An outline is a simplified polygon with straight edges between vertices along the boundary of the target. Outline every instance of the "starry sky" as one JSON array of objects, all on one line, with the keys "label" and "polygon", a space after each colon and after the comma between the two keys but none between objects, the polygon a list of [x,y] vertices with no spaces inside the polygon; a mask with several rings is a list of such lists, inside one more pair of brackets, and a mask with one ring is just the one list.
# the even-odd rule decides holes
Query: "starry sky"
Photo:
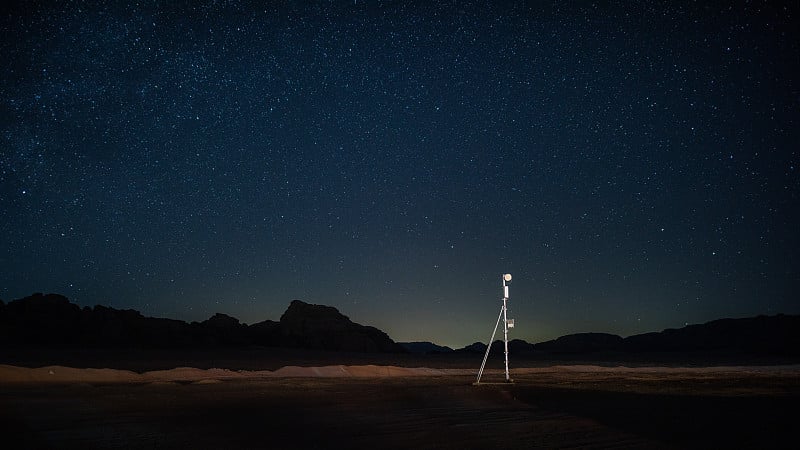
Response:
[{"label": "starry sky", "polygon": [[103,304],[152,316],[201,321],[220,311],[248,323],[279,318],[292,299],[334,306],[357,322],[381,328],[397,341],[427,340],[456,347],[488,339],[501,305],[501,274],[511,272],[509,315],[517,324],[510,337],[536,342],[575,332],[610,332],[624,336],[721,318],[800,312],[800,181],[798,177],[800,126],[798,2],[732,1],[728,2],[324,1],[172,1],[31,1],[3,5],[0,25],[0,296],[5,302],[37,292],[58,292],[83,306]]}]

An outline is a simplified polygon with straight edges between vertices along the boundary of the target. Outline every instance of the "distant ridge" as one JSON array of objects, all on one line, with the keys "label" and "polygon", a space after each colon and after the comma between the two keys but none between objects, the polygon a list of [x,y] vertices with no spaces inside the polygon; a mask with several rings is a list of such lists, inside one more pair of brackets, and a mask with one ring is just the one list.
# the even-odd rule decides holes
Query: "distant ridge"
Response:
[{"label": "distant ridge", "polygon": [[[535,350],[535,346],[521,339],[512,339],[508,344],[509,352],[517,355],[524,354],[533,354]],[[476,342],[460,349],[454,351],[458,353],[477,353],[481,354],[485,353],[487,345],[480,342]],[[495,340],[492,344],[491,354],[502,354],[504,351],[503,341],[499,340]]]},{"label": "distant ridge", "polygon": [[230,316],[218,313],[205,321],[188,323],[179,320],[145,317],[135,310],[119,310],[103,306],[81,308],[62,295],[38,293],[6,304],[0,301],[0,346],[7,347],[41,346],[103,348],[176,348],[218,346],[242,346],[253,345],[355,352],[384,352],[405,353],[405,349],[380,330],[355,323],[332,307],[308,304],[298,300],[292,301],[287,310],[278,322],[267,320],[249,326]]},{"label": "distant ridge", "polygon": [[[604,333],[581,333],[562,336],[556,339],[535,344],[529,344],[522,340],[509,341],[509,353],[544,357],[555,356],[610,354],[625,355],[646,354],[697,354],[735,356],[800,356],[800,316],[779,314],[774,316],[761,316],[737,319],[721,319],[701,324],[625,337]],[[486,351],[486,344],[477,342],[455,351],[462,353],[482,353]],[[502,341],[494,341],[491,353],[498,354],[503,352]]]},{"label": "distant ridge", "polygon": [[315,349],[355,351],[360,352],[385,352],[404,353],[405,349],[391,340],[387,334],[377,328],[354,323],[347,317],[341,314],[334,307],[308,304],[294,299],[280,319],[278,327],[280,331],[280,337],[279,341],[283,346]]},{"label": "distant ridge", "polygon": [[622,350],[624,341],[622,337],[616,335],[604,333],[579,333],[577,334],[566,335],[553,340],[540,343],[535,345],[536,350],[548,352],[567,353],[585,353],[614,350]]},{"label": "distant ridge", "polygon": [[[293,300],[279,321],[267,320],[249,325],[243,324],[233,317],[218,313],[203,322],[190,322],[160,318],[144,317],[136,310],[119,310],[101,305],[81,308],[62,295],[38,293],[9,303],[0,302],[0,347],[47,346],[52,347],[121,348],[178,348],[220,346],[248,346],[283,347],[337,351],[433,354],[478,354],[486,352],[486,343],[477,342],[457,350],[430,342],[395,343],[387,334],[376,328],[355,323],[332,307]],[[624,337],[605,333],[582,333],[566,335],[550,341],[533,344],[517,339],[509,341],[509,352],[515,355],[541,358],[580,355],[694,354],[736,356],[800,356],[800,315],[778,315],[735,319],[722,319],[686,327]],[[502,354],[503,346],[500,340],[492,343],[492,354]]]},{"label": "distant ridge", "polygon": [[673,329],[630,336],[626,338],[611,334],[599,333],[582,333],[563,336],[557,339],[536,344],[535,351],[556,354],[582,354],[603,352],[634,353],[655,352],[725,354],[781,356],[793,356],[800,355],[800,315],[774,315],[735,319],[721,319],[701,324],[689,325],[679,329]]},{"label": "distant ridge", "polygon": [[446,353],[453,352],[452,348],[446,346],[442,346],[435,344],[431,342],[424,341],[422,342],[402,342],[398,344],[402,346],[411,353],[424,354],[431,354]]}]

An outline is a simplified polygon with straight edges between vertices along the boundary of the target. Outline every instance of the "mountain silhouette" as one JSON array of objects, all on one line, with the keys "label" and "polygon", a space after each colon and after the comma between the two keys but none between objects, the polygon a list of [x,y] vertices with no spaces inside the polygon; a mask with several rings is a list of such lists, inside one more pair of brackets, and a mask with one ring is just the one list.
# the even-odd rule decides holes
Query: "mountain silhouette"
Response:
[{"label": "mountain silhouette", "polygon": [[418,341],[414,342],[404,342],[398,343],[411,353],[422,354],[431,354],[448,353],[453,351],[453,349],[449,347],[445,346],[441,346],[431,342],[423,341]]},{"label": "mountain silhouette", "polygon": [[633,354],[646,352],[673,353],[684,353],[701,352],[709,354],[787,356],[800,355],[800,315],[774,315],[735,319],[721,319],[701,324],[689,325],[679,329],[673,329],[630,336],[626,338],[611,334],[601,333],[585,333],[566,335],[553,340],[535,344],[536,351],[554,354],[582,354],[604,352],[613,352]]},{"label": "mountain silhouette", "polygon": [[604,333],[580,333],[576,334],[566,335],[553,340],[535,344],[536,351],[540,351],[560,353],[588,353],[602,351],[614,351],[621,350],[623,345],[624,339],[616,335]]},{"label": "mountain silhouette", "polygon": [[293,301],[278,323],[269,320],[249,325],[240,323],[238,319],[219,313],[204,321],[187,323],[179,320],[145,317],[135,310],[119,310],[101,305],[81,308],[62,295],[38,293],[0,306],[0,346],[38,346],[104,348],[117,347],[160,348],[220,346],[242,346],[253,345],[356,352],[407,352],[404,348],[393,341],[387,334],[376,328],[355,323],[332,307],[308,304],[298,300]]},{"label": "mountain silhouette", "polygon": [[[298,300],[293,300],[278,321],[267,320],[249,325],[240,323],[238,319],[219,313],[202,322],[187,322],[170,319],[146,317],[136,310],[120,310],[100,305],[81,308],[62,295],[39,293],[6,303],[0,301],[0,347],[48,346],[52,347],[117,348],[179,348],[221,346],[225,347],[256,346],[355,352],[434,353],[478,354],[486,352],[486,343],[477,342],[457,350],[427,342],[396,343],[384,332],[376,328],[355,323],[333,307],[309,304]],[[653,354],[688,354],[766,356],[800,356],[800,315],[778,315],[736,319],[721,319],[702,324],[625,337],[604,333],[582,333],[566,335],[553,340],[534,344],[518,339],[509,341],[509,352],[518,356],[540,357],[567,355],[614,354],[618,355]],[[491,354],[503,354],[503,343],[499,340],[492,343]]]},{"label": "mountain silhouette", "polygon": [[379,329],[354,323],[348,318],[332,307],[328,306],[308,304],[294,299],[280,319],[281,345],[289,347],[309,348],[331,350],[341,350],[359,352],[406,352],[404,348],[390,339],[388,335]]}]

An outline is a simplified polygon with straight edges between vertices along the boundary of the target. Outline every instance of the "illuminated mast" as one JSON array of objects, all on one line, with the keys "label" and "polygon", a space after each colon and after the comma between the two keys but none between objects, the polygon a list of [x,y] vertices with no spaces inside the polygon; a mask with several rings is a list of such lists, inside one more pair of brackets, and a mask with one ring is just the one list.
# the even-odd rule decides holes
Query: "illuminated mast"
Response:
[{"label": "illuminated mast", "polygon": [[513,319],[507,319],[507,303],[509,296],[509,288],[507,284],[512,278],[511,274],[502,275],[503,296],[501,310],[491,337],[488,344],[484,358],[478,373],[477,380],[475,384],[479,384],[495,335],[501,319],[503,320],[504,326],[503,332],[504,336],[505,375],[505,382],[512,382],[509,375],[508,354],[508,328],[514,328],[514,323]]}]

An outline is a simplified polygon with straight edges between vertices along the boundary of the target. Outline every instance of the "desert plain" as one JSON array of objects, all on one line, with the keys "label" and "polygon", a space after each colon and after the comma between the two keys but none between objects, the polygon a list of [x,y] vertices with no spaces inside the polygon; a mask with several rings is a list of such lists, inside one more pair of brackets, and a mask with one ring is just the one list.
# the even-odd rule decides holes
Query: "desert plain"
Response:
[{"label": "desert plain", "polygon": [[140,355],[112,360],[73,358],[70,364],[42,365],[18,358],[11,364],[0,365],[0,429],[8,448],[389,448],[796,448],[796,407],[800,398],[800,365],[685,365],[538,361],[511,367],[512,383],[505,383],[501,360],[492,360],[480,384],[475,386],[477,367],[470,367],[471,360],[437,357],[341,356],[342,365],[335,362],[336,354],[312,354],[305,357],[237,360],[214,357],[177,360]]}]

